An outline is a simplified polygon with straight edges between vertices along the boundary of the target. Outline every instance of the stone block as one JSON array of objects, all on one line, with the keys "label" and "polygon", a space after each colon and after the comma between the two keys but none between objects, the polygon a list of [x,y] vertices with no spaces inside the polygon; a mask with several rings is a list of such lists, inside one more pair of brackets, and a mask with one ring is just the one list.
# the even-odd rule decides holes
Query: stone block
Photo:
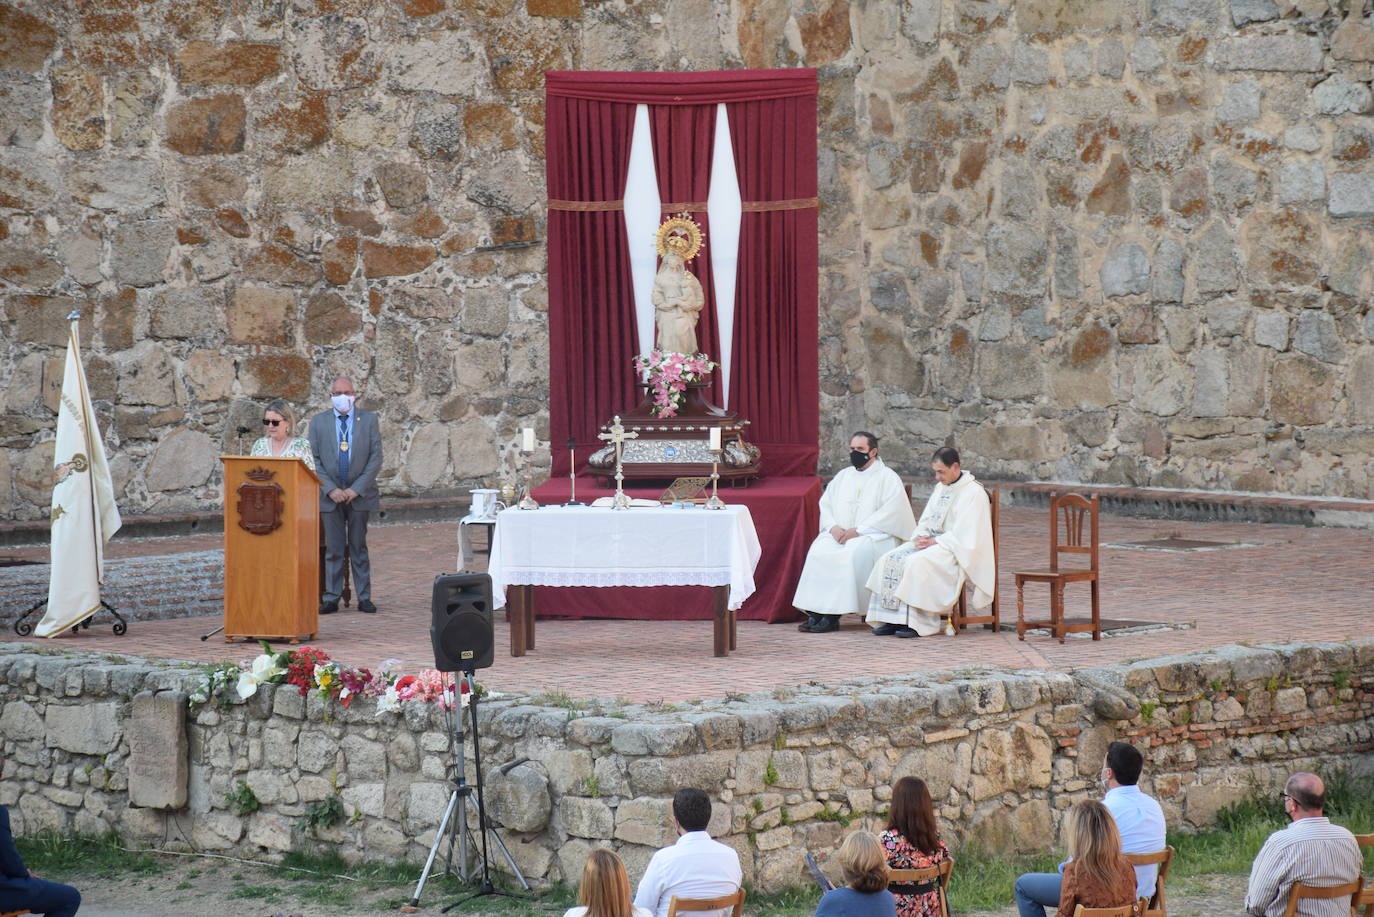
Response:
[{"label": "stone block", "polygon": [[178,692],[166,691],[154,692],[146,691],[134,696],[129,724],[128,794],[130,805],[171,810],[181,809],[187,803],[189,766],[186,726],[186,696]]},{"label": "stone block", "polygon": [[1326,178],[1322,163],[1317,160],[1299,160],[1285,163],[1280,172],[1278,194],[1281,203],[1302,203],[1323,200],[1326,195]]},{"label": "stone block", "polygon": [[1361,82],[1350,79],[1338,72],[1312,88],[1312,100],[1318,111],[1325,115],[1366,114],[1374,107],[1374,95],[1367,82]]},{"label": "stone block", "polygon": [[575,837],[608,840],[612,837],[615,825],[615,815],[609,806],[602,800],[567,796],[560,799],[558,805],[558,824],[561,830]]},{"label": "stone block", "polygon": [[292,828],[292,820],[284,816],[259,811],[250,817],[247,834],[249,843],[273,851],[284,853],[293,849]]},{"label": "stone block", "polygon": [[1217,121],[1226,124],[1243,124],[1257,120],[1261,113],[1260,107],[1261,89],[1259,83],[1251,78],[1224,85],[1221,101],[1215,111]]},{"label": "stone block", "polygon": [[1131,211],[1131,171],[1122,155],[1114,153],[1110,159],[1103,175],[1090,191],[1084,205],[1087,212],[1107,216],[1127,216]]},{"label": "stone block", "polygon": [[247,113],[243,98],[237,95],[221,95],[212,97],[191,99],[173,106],[166,116],[166,145],[177,152],[190,156],[239,153],[244,149]]},{"label": "stone block", "polygon": [[203,485],[217,468],[218,444],[206,433],[184,428],[172,431],[158,443],[146,468],[145,480],[148,490],[154,492],[170,492]]},{"label": "stone block", "polygon": [[199,40],[190,42],[176,55],[176,68],[179,81],[184,85],[253,85],[280,71],[282,64],[281,48],[274,44],[246,41],[229,41],[219,45],[212,42]]},{"label": "stone block", "polygon": [[156,207],[166,201],[165,186],[158,162],[150,158],[130,158],[121,156],[101,159],[75,166],[67,179],[67,188],[74,200],[92,208],[124,214]]},{"label": "stone block", "polygon": [[671,800],[642,797],[621,802],[615,812],[616,825],[614,835],[616,839],[655,848],[665,846],[674,841],[671,816]]},{"label": "stone block", "polygon": [[1214,43],[1213,58],[1215,66],[1221,70],[1242,70],[1284,72],[1320,72],[1323,68],[1324,55],[1319,39],[1296,35],[1259,35],[1223,38]]},{"label": "stone block", "polygon": [[1331,53],[1333,58],[1339,60],[1369,62],[1374,60],[1374,19],[1363,18],[1353,9],[1331,36]]},{"label": "stone block", "polygon": [[115,280],[127,286],[144,287],[162,282],[171,251],[175,243],[175,234],[171,223],[165,220],[157,219],[121,225],[112,233],[110,260]]},{"label": "stone block", "polygon": [[284,346],[291,344],[293,326],[296,320],[296,294],[290,291],[258,286],[242,286],[235,290],[228,307],[227,320],[230,341],[237,343],[248,343]]},{"label": "stone block", "polygon": [[17,6],[0,6],[0,34],[5,38],[0,43],[0,69],[34,73],[38,73],[58,43],[59,33],[41,19]]},{"label": "stone block", "polygon": [[1140,294],[1149,290],[1151,262],[1141,245],[1132,242],[1114,245],[1103,263],[1099,273],[1104,297],[1116,297]]},{"label": "stone block", "polygon": [[46,728],[43,719],[27,701],[15,698],[8,701],[0,711],[0,734],[15,742],[27,742],[44,738]]},{"label": "stone block", "polygon": [[1152,267],[1151,292],[1153,299],[1158,302],[1179,303],[1183,301],[1184,289],[1184,250],[1182,245],[1174,239],[1165,238],[1157,245]]},{"label": "stone block", "polygon": [[1196,265],[1195,288],[1199,294],[1206,295],[1226,292],[1236,289],[1240,282],[1239,256],[1234,237],[1224,224],[1215,220],[1197,238],[1193,250],[1193,259]]},{"label": "stone block", "polygon": [[1047,244],[1044,232],[1037,228],[1013,224],[994,223],[986,232],[985,241],[987,252],[987,289],[993,292],[1008,293],[1027,296],[1043,296],[1046,291]]},{"label": "stone block", "polygon": [[472,36],[457,31],[427,33],[433,36],[392,42],[384,59],[384,75],[390,85],[403,91],[434,92],[449,96],[472,98],[490,91],[490,67],[483,46],[475,42]]},{"label": "stone block", "polygon": [[511,310],[508,292],[501,286],[492,286],[468,288],[460,302],[462,306],[460,328],[464,333],[484,337],[502,337],[509,327]]},{"label": "stone block", "polygon": [[434,262],[438,254],[432,245],[411,246],[405,245],[391,245],[365,240],[362,245],[364,274],[369,278],[412,275],[418,273]]},{"label": "stone block", "polygon": [[1272,0],[1229,0],[1231,19],[1236,28],[1240,28],[1252,22],[1265,22],[1279,18],[1280,14],[1277,4]]},{"label": "stone block", "polygon": [[1331,176],[1330,191],[1328,197],[1328,212],[1334,217],[1363,217],[1374,216],[1374,172],[1369,173],[1336,173]]},{"label": "stone block", "polygon": [[1289,317],[1286,312],[1262,312],[1254,318],[1254,342],[1277,351],[1286,351],[1289,340]]},{"label": "stone block", "polygon": [[1156,72],[1164,65],[1165,61],[1157,43],[1151,38],[1147,36],[1140,36],[1133,44],[1129,55],[1132,68],[1137,75],[1147,76]]},{"label": "stone block", "polygon": [[305,402],[309,397],[312,365],[307,358],[295,353],[284,353],[270,354],[265,353],[250,355],[240,363],[239,381],[246,396],[265,399],[281,397],[293,402]]},{"label": "stone block", "polygon": [[58,139],[68,150],[85,151],[98,149],[104,144],[106,123],[103,113],[105,99],[103,86],[99,75],[84,67],[73,58],[64,58],[51,68],[49,77],[52,93],[51,125]]},{"label": "stone block", "polygon": [[119,705],[114,703],[86,703],[76,705],[48,704],[44,718],[46,730],[46,745],[72,753],[98,756],[108,754],[118,748],[123,737],[119,715]]},{"label": "stone block", "polygon": [[1343,363],[1346,356],[1346,348],[1337,331],[1335,321],[1331,314],[1323,310],[1315,309],[1303,309],[1298,315],[1292,346],[1296,350],[1314,357],[1327,363]]}]

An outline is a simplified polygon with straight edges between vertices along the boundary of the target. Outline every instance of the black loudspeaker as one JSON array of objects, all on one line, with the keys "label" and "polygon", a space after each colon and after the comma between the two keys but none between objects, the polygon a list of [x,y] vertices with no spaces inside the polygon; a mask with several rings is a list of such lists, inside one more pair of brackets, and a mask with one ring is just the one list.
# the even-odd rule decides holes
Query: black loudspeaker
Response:
[{"label": "black loudspeaker", "polygon": [[485,574],[450,574],[436,576],[433,586],[431,611],[432,615],[430,632],[437,670],[446,672],[463,671],[468,672],[492,666],[494,659],[494,643],[491,578]]}]

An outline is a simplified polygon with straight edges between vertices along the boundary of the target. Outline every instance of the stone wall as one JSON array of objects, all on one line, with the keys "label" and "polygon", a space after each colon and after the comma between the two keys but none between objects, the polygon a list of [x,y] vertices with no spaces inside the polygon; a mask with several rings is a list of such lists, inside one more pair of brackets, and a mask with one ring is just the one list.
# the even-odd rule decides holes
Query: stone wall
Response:
[{"label": "stone wall", "polygon": [[[876,827],[895,779],[914,773],[929,782],[951,846],[977,843],[999,851],[1045,849],[1054,844],[1062,812],[1093,792],[1107,744],[1117,738],[1135,742],[1149,756],[1143,786],[1160,798],[1171,826],[1207,826],[1225,804],[1277,786],[1291,769],[1348,767],[1374,774],[1374,638],[1351,643],[1220,649],[1214,652],[1067,674],[967,671],[926,678],[863,679],[705,701],[629,706],[560,696],[504,696],[483,702],[480,721],[490,809],[521,869],[531,880],[576,882],[588,850],[600,845],[618,849],[636,881],[655,848],[672,840],[668,819],[672,792],[683,786],[703,786],[715,797],[711,831],[740,852],[746,875],[758,888],[775,889],[804,881],[803,852],[833,852],[848,823]],[[0,648],[0,729],[6,761],[0,793],[20,832],[117,830],[128,839],[272,858],[292,848],[327,847],[349,857],[422,859],[447,802],[446,745],[439,709],[416,702],[380,715],[369,698],[345,709],[287,687],[261,690],[246,703],[209,704],[187,714],[184,699],[196,678],[185,670],[101,658],[39,655],[12,645]],[[338,825],[311,828],[301,823],[311,807],[336,796],[343,810]],[[240,818],[225,798],[242,780],[262,807]],[[476,776],[468,744],[467,779]]]},{"label": "stone wall", "polygon": [[238,425],[257,431],[257,403],[278,395],[317,411],[332,374],[354,374],[387,424],[386,494],[444,493],[509,471],[518,426],[546,427],[542,70],[818,66],[821,75],[822,403],[825,464],[838,465],[849,428],[877,428],[898,468],[920,472],[930,448],[952,438],[987,476],[1368,496],[1374,464],[1374,363],[1374,313],[1370,313],[1374,41],[1368,0],[792,0],[300,0],[288,4],[115,0],[100,7],[0,0],[0,514],[37,519],[47,507],[51,430],[66,312],[83,307],[91,384],[103,420],[122,506],[133,512],[182,511],[218,504],[216,453],[234,447]]}]

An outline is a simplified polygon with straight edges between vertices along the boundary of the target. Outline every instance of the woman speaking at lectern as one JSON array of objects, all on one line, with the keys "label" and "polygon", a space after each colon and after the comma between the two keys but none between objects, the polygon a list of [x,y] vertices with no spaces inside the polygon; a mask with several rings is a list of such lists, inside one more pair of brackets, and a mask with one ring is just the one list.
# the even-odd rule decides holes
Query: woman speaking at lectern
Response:
[{"label": "woman speaking at lectern", "polygon": [[269,403],[263,412],[263,424],[266,435],[258,439],[253,445],[250,452],[251,456],[287,457],[302,459],[312,471],[316,468],[310,443],[304,438],[292,436],[295,421],[294,414],[284,400],[277,399]]}]

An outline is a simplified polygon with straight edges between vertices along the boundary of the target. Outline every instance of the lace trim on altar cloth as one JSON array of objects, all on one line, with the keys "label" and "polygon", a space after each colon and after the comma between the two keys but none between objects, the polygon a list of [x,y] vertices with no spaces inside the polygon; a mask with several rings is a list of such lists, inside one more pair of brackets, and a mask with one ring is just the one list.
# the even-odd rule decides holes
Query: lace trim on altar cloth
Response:
[{"label": "lace trim on altar cloth", "polygon": [[686,570],[618,571],[565,571],[538,569],[505,568],[503,580],[510,585],[611,587],[618,586],[650,587],[655,586],[726,586],[732,583],[730,569],[710,570],[694,569]]}]

